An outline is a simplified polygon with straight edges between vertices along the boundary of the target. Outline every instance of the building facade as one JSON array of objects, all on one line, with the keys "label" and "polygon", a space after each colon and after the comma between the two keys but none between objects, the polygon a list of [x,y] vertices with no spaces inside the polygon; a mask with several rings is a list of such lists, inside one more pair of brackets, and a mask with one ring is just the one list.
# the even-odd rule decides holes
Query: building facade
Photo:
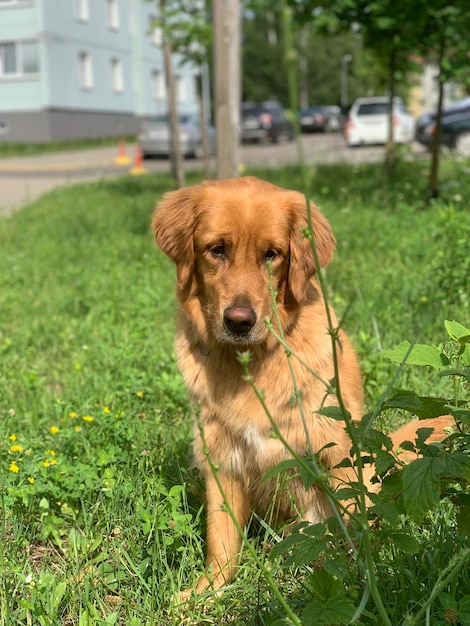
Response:
[{"label": "building facade", "polygon": [[[158,2],[145,0],[0,0],[0,141],[19,142],[42,142],[129,135],[136,134],[143,118],[168,111],[160,32],[155,26]],[[197,112],[196,79],[199,69],[193,66],[180,64],[180,59],[175,54],[174,67],[178,108],[185,112]]]}]

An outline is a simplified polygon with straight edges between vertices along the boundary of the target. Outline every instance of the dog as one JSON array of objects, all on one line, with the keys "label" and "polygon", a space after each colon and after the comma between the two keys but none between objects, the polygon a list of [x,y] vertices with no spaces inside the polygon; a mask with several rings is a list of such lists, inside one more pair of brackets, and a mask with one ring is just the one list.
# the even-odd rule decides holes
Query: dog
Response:
[{"label": "dog", "polygon": [[[336,358],[321,289],[313,277],[332,260],[336,241],[327,219],[313,203],[309,206],[316,256],[305,233],[309,220],[306,199],[300,192],[286,190],[256,178],[248,177],[207,182],[165,193],[154,214],[152,225],[158,246],[176,264],[178,309],[175,342],[177,361],[192,400],[200,404],[200,415],[195,430],[194,459],[205,481],[207,525],[207,552],[205,573],[183,596],[225,586],[235,574],[242,541],[241,533],[253,511],[277,524],[293,519],[316,523],[331,517],[332,509],[328,496],[318,483],[306,488],[296,472],[280,486],[276,478],[263,479],[267,471],[296,455],[315,454],[323,471],[328,471],[333,489],[357,479],[354,466],[340,463],[351,456],[351,444],[343,421],[318,413],[324,407],[338,406],[338,384],[342,402],[354,422],[361,419],[363,396],[359,363],[347,335],[338,329]],[[435,429],[428,441],[442,441],[451,418],[447,417],[411,422],[390,435],[396,449],[402,441],[415,439],[418,426]],[[249,352],[248,376],[239,355]],[[365,479],[368,488],[373,489],[371,469]],[[334,311],[330,310],[332,327],[339,326]],[[339,382],[335,382],[335,357]]]}]

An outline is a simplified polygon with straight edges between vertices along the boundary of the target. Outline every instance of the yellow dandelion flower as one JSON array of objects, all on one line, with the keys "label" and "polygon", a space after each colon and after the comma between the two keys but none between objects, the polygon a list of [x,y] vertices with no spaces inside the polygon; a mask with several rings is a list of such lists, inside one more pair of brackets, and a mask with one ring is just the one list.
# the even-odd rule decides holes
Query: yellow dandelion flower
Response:
[{"label": "yellow dandelion flower", "polygon": [[59,433],[60,429],[56,426],[51,426],[49,430],[52,435],[55,435]]},{"label": "yellow dandelion flower", "polygon": [[136,392],[138,393],[136,394],[138,398],[143,398],[144,396],[144,392],[140,390]]},{"label": "yellow dandelion flower", "polygon": [[16,441],[17,439],[17,438],[16,434],[11,434],[9,437],[10,441]]},{"label": "yellow dandelion flower", "polygon": [[69,413],[69,417],[73,419],[76,418],[77,418],[77,413],[74,411],[73,411]]},{"label": "yellow dandelion flower", "polygon": [[107,414],[111,414],[109,413],[111,412],[109,407],[106,406],[103,408],[103,412]]},{"label": "yellow dandelion flower", "polygon": [[46,455],[51,456],[56,456],[56,452],[54,450],[50,449],[45,452]]},{"label": "yellow dandelion flower", "polygon": [[57,464],[57,460],[53,458],[49,458],[48,461],[49,461],[49,465],[55,465]]},{"label": "yellow dandelion flower", "polygon": [[77,426],[74,427],[75,432],[79,432],[81,431],[81,427],[77,425]]},{"label": "yellow dandelion flower", "polygon": [[10,447],[10,452],[14,453],[18,453],[22,451],[23,449],[21,445],[19,445],[15,444]]},{"label": "yellow dandelion flower", "polygon": [[30,484],[34,484],[35,480],[34,477],[28,477],[28,481]]},{"label": "yellow dandelion flower", "polygon": [[82,417],[83,421],[87,422],[91,422],[95,419],[90,415],[86,415]]},{"label": "yellow dandelion flower", "polygon": [[17,464],[15,462],[11,462],[10,466],[9,467],[9,471],[14,473],[18,473],[19,472],[19,468]]}]

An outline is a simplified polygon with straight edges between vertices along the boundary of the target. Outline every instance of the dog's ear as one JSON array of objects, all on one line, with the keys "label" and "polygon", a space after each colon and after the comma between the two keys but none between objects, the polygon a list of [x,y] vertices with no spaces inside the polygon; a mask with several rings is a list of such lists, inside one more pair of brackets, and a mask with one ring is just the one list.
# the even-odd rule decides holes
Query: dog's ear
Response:
[{"label": "dog's ear", "polygon": [[157,244],[177,266],[177,282],[180,289],[184,290],[190,283],[194,270],[195,257],[193,236],[197,214],[198,194],[195,187],[188,187],[166,193],[156,208],[152,221],[152,227],[154,231]]},{"label": "dog's ear", "polygon": [[[308,227],[308,218],[305,197],[296,202],[293,221],[291,225],[290,248],[290,256],[287,283],[288,290],[297,304],[304,298],[310,278],[314,275],[317,270],[309,239],[303,233]],[[311,218],[314,240],[320,266],[324,267],[332,260],[336,242],[331,228],[326,218],[314,204],[310,203]]]}]

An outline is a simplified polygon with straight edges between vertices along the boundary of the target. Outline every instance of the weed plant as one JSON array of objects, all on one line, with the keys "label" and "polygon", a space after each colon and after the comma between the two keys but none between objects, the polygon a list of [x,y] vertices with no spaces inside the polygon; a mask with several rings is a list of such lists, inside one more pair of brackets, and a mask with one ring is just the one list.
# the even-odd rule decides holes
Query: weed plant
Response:
[{"label": "weed plant", "polygon": [[[173,182],[165,177],[144,176],[57,189],[0,224],[0,624],[80,624],[287,624],[286,611],[263,574],[266,570],[300,624],[348,623],[364,596],[363,570],[334,522],[291,534],[287,544],[260,520],[254,520],[240,570],[229,591],[210,606],[179,607],[173,598],[193,581],[202,566],[204,526],[198,480],[190,468],[191,410],[173,357],[174,273],[170,262],[155,249],[148,224],[155,204]],[[373,411],[392,380],[397,389],[409,388],[417,395],[454,399],[455,378],[433,367],[398,366],[385,354],[405,340],[441,347],[449,343],[443,320],[457,319],[468,328],[467,273],[470,185],[462,164],[448,163],[442,200],[426,207],[421,202],[423,163],[400,163],[394,182],[384,185],[382,166],[324,166],[308,171],[311,196],[327,215],[338,238],[338,254],[328,270],[327,291],[358,351],[364,370],[368,411]],[[440,478],[429,511],[410,516],[401,495],[370,534],[380,596],[392,624],[403,624],[437,588],[420,624],[470,623],[468,563],[447,581],[446,573],[468,546],[464,518],[465,482],[454,480],[441,499]],[[280,170],[249,172],[286,187],[301,188],[302,182],[295,167]],[[381,417],[386,428],[417,408],[414,396],[406,395],[407,403],[389,403]],[[382,624],[372,602],[365,603],[358,624]],[[459,375],[461,409],[469,394],[465,377]],[[325,610],[319,617],[317,600]]]}]

